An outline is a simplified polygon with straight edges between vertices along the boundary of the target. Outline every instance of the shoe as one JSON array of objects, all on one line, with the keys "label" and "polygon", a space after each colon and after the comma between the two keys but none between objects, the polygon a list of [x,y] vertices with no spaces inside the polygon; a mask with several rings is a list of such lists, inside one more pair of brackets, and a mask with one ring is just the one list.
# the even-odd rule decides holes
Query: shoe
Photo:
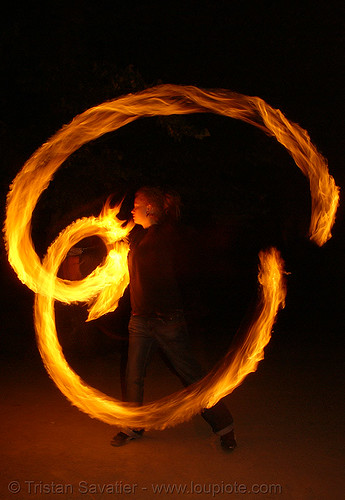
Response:
[{"label": "shoe", "polygon": [[136,439],[140,438],[143,434],[144,430],[129,430],[130,434],[127,434],[121,431],[117,435],[113,437],[110,444],[113,446],[118,447],[126,444],[135,439]]},{"label": "shoe", "polygon": [[237,446],[236,440],[235,437],[234,430],[231,430],[231,431],[221,436],[220,439],[221,445],[224,450],[229,451],[233,451]]}]

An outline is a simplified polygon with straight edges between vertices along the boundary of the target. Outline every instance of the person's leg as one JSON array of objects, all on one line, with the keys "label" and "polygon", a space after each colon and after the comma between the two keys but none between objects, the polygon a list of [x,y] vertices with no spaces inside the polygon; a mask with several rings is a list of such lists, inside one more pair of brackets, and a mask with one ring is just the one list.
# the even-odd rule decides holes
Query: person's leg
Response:
[{"label": "person's leg", "polygon": [[137,316],[131,316],[128,328],[129,330],[129,338],[128,357],[126,373],[125,401],[136,403],[140,406],[143,402],[144,382],[147,366],[149,362],[152,350],[155,340],[151,333],[147,319]]},{"label": "person's leg", "polygon": [[[128,357],[126,375],[125,400],[140,405],[143,403],[144,380],[153,345],[155,341],[152,335],[146,318],[131,316],[128,328],[129,330],[129,338]],[[136,429],[124,428],[111,440],[111,445],[117,447],[126,444],[132,440],[142,436],[144,429]]]},{"label": "person's leg", "polygon": [[167,357],[172,366],[180,378],[183,384],[187,386],[199,380],[204,376],[203,371],[196,359],[191,353],[192,351],[190,343],[188,329],[184,317],[182,313],[174,313],[176,314],[162,318],[158,318],[152,321],[153,330],[157,343]]},{"label": "person's leg", "polygon": [[[186,323],[182,314],[177,314],[168,318],[155,320],[154,326],[157,342],[166,355],[184,384],[186,386],[198,381],[205,375],[198,362],[192,354],[188,331]],[[210,409],[204,409],[201,415],[204,419],[211,427],[214,433],[220,436],[221,440],[222,446],[230,450],[236,447],[236,443],[233,430],[233,417],[224,402],[221,400]]]},{"label": "person's leg", "polygon": [[229,432],[233,429],[233,418],[230,412],[224,402],[220,399],[213,407],[204,409],[201,415],[204,419],[211,427],[214,433],[221,436]]}]

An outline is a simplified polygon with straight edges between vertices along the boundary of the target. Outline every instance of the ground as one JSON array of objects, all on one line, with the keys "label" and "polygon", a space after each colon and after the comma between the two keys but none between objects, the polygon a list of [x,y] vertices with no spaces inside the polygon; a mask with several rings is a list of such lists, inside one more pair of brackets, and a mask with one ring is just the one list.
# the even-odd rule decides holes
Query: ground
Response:
[{"label": "ground", "polygon": [[[34,350],[19,358],[11,357],[4,360],[1,374],[2,400],[1,404],[2,450],[1,471],[1,499],[56,498],[91,499],[131,497],[145,499],[160,498],[241,498],[251,494],[258,498],[315,499],[340,499],[344,497],[343,397],[344,381],[338,379],[340,358],[334,352],[331,359],[318,350],[306,352],[275,351],[274,343],[256,372],[250,375],[226,400],[235,417],[238,448],[232,453],[225,453],[205,422],[198,415],[190,421],[163,431],[149,431],[142,439],[120,448],[111,447],[109,443],[117,429],[90,417],[71,406],[49,378],[38,355]],[[79,360],[78,369],[81,374],[88,373],[90,383],[106,391],[113,385],[117,392],[119,385],[119,354],[112,353]],[[147,398],[151,399],[179,389],[179,383],[157,354],[151,365],[147,382]]]},{"label": "ground", "polygon": [[[343,250],[320,258],[318,250],[315,258],[305,258],[300,267],[289,276],[286,308],[280,313],[259,368],[225,399],[234,416],[238,447],[233,453],[223,452],[217,438],[200,416],[173,428],[149,431],[141,439],[120,448],[110,447],[110,440],[118,429],[88,416],[71,405],[47,375],[35,343],[32,314],[33,295],[9,269],[7,261],[3,261],[1,360],[0,382],[2,397],[0,406],[1,436],[1,472],[0,499],[10,500],[67,498],[73,500],[85,499],[128,498],[152,499],[156,497],[176,499],[239,498],[247,497],[307,500],[344,499],[344,392],[342,332],[344,322],[343,299]],[[108,336],[116,331],[126,334],[125,307],[119,314],[121,320],[114,323],[101,322],[103,329],[81,326],[74,307],[62,313],[57,307],[60,338],[70,364],[87,383],[109,395],[120,398],[122,362],[127,342]],[[242,291],[238,285],[229,302],[231,310],[216,314],[205,313],[205,318],[192,334],[195,351],[203,365],[210,367],[229,345],[228,338],[242,314],[239,304],[248,286],[244,283]],[[149,368],[146,385],[146,401],[154,400],[180,389],[180,383],[157,352]]]}]

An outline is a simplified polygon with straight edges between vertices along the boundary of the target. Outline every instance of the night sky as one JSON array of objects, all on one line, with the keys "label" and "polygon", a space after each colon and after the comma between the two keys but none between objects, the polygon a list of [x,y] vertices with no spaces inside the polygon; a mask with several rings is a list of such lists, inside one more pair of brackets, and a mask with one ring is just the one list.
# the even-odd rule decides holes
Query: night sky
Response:
[{"label": "night sky", "polygon": [[[329,168],[338,185],[344,185],[344,107],[345,11],[340,2],[300,2],[296,5],[283,1],[199,1],[177,2],[119,2],[115,1],[29,2],[22,6],[10,3],[1,20],[1,62],[2,78],[0,134],[1,142],[1,207],[4,218],[5,200],[9,185],[23,164],[38,147],[77,114],[106,100],[162,83],[193,85],[204,88],[223,88],[247,95],[257,95],[307,130],[318,149],[329,160]],[[33,232],[38,251],[42,252],[63,227],[75,217],[97,212],[105,199],[112,192],[129,197],[140,183],[168,184],[183,194],[186,220],[200,227],[204,221],[203,236],[212,240],[220,253],[228,249],[229,241],[226,235],[231,232],[231,256],[253,259],[262,245],[278,244],[287,252],[289,269],[296,272],[296,284],[292,283],[293,297],[302,297],[306,319],[315,307],[315,300],[324,299],[331,303],[338,322],[342,308],[342,299],[338,289],[345,277],[341,255],[344,248],[342,203],[339,210],[333,238],[325,249],[312,249],[305,240],[309,213],[308,183],[286,152],[274,141],[252,127],[221,117],[206,115],[159,119],[140,120],[110,136],[85,146],[66,163],[40,201],[35,214]],[[15,301],[18,293],[26,294],[21,285],[16,286],[1,246],[2,269],[13,288],[9,300]],[[291,310],[298,315],[301,311],[292,298]],[[235,274],[227,263],[225,273]],[[310,302],[303,297],[306,292],[310,293]],[[338,336],[335,326],[331,338]],[[336,289],[336,299],[331,299]]]}]

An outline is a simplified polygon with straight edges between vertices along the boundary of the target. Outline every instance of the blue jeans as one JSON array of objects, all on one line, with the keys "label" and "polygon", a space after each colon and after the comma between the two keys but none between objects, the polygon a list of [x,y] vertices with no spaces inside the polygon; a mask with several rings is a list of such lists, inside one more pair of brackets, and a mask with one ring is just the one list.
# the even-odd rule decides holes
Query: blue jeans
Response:
[{"label": "blue jeans", "polygon": [[[149,317],[137,316],[131,316],[129,324],[129,342],[128,359],[126,375],[126,401],[136,403],[140,405],[143,403],[144,381],[153,348],[158,345],[170,362],[183,384],[187,386],[201,379],[205,374],[191,352],[191,347],[186,322],[182,312],[176,312],[169,315]],[[209,423],[213,431],[221,435],[231,430],[233,422],[232,416],[223,401],[219,401],[216,405],[209,409],[205,409],[200,415]]]}]

